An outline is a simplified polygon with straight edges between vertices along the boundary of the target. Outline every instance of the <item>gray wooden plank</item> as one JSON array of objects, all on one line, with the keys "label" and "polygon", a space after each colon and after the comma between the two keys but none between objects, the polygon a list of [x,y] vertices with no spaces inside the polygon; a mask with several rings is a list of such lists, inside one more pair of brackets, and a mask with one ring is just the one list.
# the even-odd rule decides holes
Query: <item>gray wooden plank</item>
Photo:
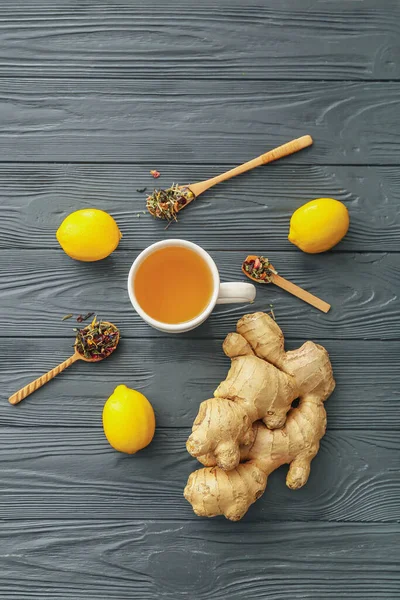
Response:
[{"label": "gray wooden plank", "polygon": [[238,164],[307,132],[315,138],[315,146],[286,159],[287,164],[363,164],[367,163],[399,164],[400,141],[396,133],[400,125],[400,82],[362,83],[334,82],[185,80],[173,81],[162,79],[128,81],[123,79],[109,80],[3,78],[0,93],[0,121],[4,124],[0,136],[0,161],[29,161],[152,162],[154,169],[160,161],[198,163]]},{"label": "gray wooden plank", "polygon": [[0,75],[19,76],[50,75],[164,78],[190,77],[219,78],[224,77],[274,79],[399,79],[400,67],[398,48],[400,13],[396,0],[362,0],[338,0],[326,2],[315,2],[311,0],[284,0],[278,4],[272,0],[255,0],[250,5],[229,0],[219,0],[218,4],[207,2],[199,4],[194,1],[173,5],[157,2],[148,8],[138,1],[90,2],[90,10],[73,1],[40,0],[34,4],[18,0],[11,5],[0,6]]},{"label": "gray wooden plank", "polygon": [[[221,169],[215,166],[157,164],[162,176],[155,182],[149,173],[150,165],[42,164],[0,164],[0,248],[59,248],[54,234],[65,215],[77,209],[94,206],[113,213],[124,235],[121,248],[139,250],[154,239],[162,239],[172,236],[185,237],[214,250],[230,248],[234,239],[235,247],[245,249],[255,245],[276,250],[298,250],[287,241],[291,213],[304,203],[315,197],[333,197],[344,202],[350,211],[351,225],[349,233],[335,251],[398,251],[400,244],[400,176],[398,167],[328,166],[292,166],[281,161],[234,179],[216,187],[179,215],[179,223],[165,230],[165,223],[142,214],[145,208],[146,194],[136,191],[146,187],[149,194],[155,186],[168,187],[173,182],[187,182],[206,179],[218,174]],[[207,227],[210,218],[213,222],[213,227]]]},{"label": "gray wooden plank", "polygon": [[[0,320],[3,336],[0,358],[3,400],[0,404],[0,559],[0,599],[23,598],[210,598],[400,598],[398,542],[400,511],[398,418],[397,414],[399,314],[399,254],[385,254],[398,248],[398,131],[400,124],[399,4],[393,0],[333,1],[298,0],[231,2],[142,7],[137,0],[84,3],[39,0],[34,6],[19,0],[10,7],[0,6],[0,120],[0,161],[30,161],[26,165],[0,164],[0,248]],[[328,431],[306,487],[293,493],[284,486],[285,468],[271,475],[266,493],[241,524],[197,519],[181,495],[188,473],[198,464],[185,452],[184,443],[198,405],[225,374],[228,362],[220,350],[221,338],[250,307],[222,308],[203,329],[182,338],[160,337],[134,316],[125,294],[125,274],[137,251],[156,239],[178,234],[212,249],[225,279],[236,277],[243,249],[265,252],[266,245],[282,273],[334,303],[334,311],[325,317],[271,287],[261,291],[252,311],[273,305],[281,327],[290,333],[289,348],[310,337],[326,345],[331,354],[339,387],[328,403]],[[165,232],[161,223],[135,216],[144,199],[135,189],[153,183],[147,172],[162,165],[162,180],[212,175],[306,131],[317,140],[313,149],[221,187],[184,214],[178,227]],[[100,366],[79,364],[16,409],[5,400],[14,389],[67,355],[71,322],[61,323],[61,315],[93,308],[116,321],[125,335],[118,353]],[[57,221],[79,204],[97,204],[97,200],[127,228],[120,249],[101,265],[71,263],[59,250],[53,237]],[[352,231],[338,252],[321,257],[306,257],[288,244],[285,233],[290,212],[305,200],[319,195],[335,195],[346,202],[352,212]],[[156,407],[158,427],[153,445],[132,458],[110,450],[101,430],[101,407],[114,386],[122,381],[145,392]],[[327,83],[327,79],[389,79],[387,83]],[[86,165],[39,164],[50,161],[93,161]],[[215,198],[215,227],[206,227]],[[365,163],[394,165],[364,167]]]},{"label": "gray wooden plank", "polygon": [[[42,388],[19,406],[13,407],[6,401],[10,395],[66,358],[71,344],[65,339],[4,339],[0,351],[0,386],[1,390],[0,425],[22,427],[99,427],[102,406],[115,387],[122,383],[139,390],[149,398],[155,408],[158,425],[162,427],[191,427],[201,402],[211,396],[218,383],[226,377],[229,361],[221,350],[222,339],[195,340],[171,337],[162,339],[146,339],[122,340],[120,349],[109,359],[98,365],[76,364]],[[391,430],[400,429],[400,414],[398,410],[398,390],[400,386],[400,373],[398,367],[398,342],[368,342],[316,339],[329,350],[338,387],[326,404],[330,429],[368,429]],[[288,349],[299,347],[302,341],[288,341]]]},{"label": "gray wooden plank", "polygon": [[277,523],[259,524],[218,522],[214,520],[185,523],[179,522],[143,522],[131,520],[104,522],[97,520],[85,521],[44,521],[40,523],[25,520],[2,523],[0,534],[2,549],[2,574],[0,582],[0,599],[7,600],[18,598],[54,598],[79,600],[92,599],[178,600],[189,597],[194,600],[250,599],[283,600],[290,598],[325,599],[394,600],[399,598],[399,525],[369,525],[313,523]]},{"label": "gray wooden plank", "polygon": [[[189,504],[182,495],[189,473],[202,466],[186,452],[185,445],[190,429],[158,429],[151,445],[133,456],[117,453],[107,443],[100,424],[102,410],[98,407],[99,425],[97,430],[81,428],[1,428],[0,467],[0,518],[29,519],[71,518],[78,519],[102,518],[124,518],[128,515],[134,515],[136,519],[174,519],[197,520]],[[328,430],[318,454],[312,464],[310,479],[305,487],[296,491],[289,490],[284,483],[288,467],[282,467],[270,476],[265,495],[250,508],[244,522],[285,521],[397,522],[400,518],[400,445],[398,432],[365,431],[332,431]]]},{"label": "gray wooden plank", "polygon": [[[214,336],[225,336],[244,313],[268,309],[272,302],[279,323],[288,337],[304,339],[310,338],[399,339],[400,329],[398,288],[400,283],[400,254],[375,253],[307,255],[301,252],[268,252],[267,255],[282,275],[332,304],[332,310],[326,315],[273,285],[257,287],[257,298],[252,305],[219,305],[207,322],[186,336],[206,338]],[[70,336],[71,321],[61,322],[62,315],[72,312],[77,314],[91,310],[97,312],[101,318],[110,320],[120,327],[124,337],[137,337],[168,336],[150,328],[134,311],[127,295],[127,276],[137,251],[123,251],[123,239],[121,249],[105,260],[89,264],[71,260],[60,248],[58,252],[14,250],[3,250],[0,268],[0,322],[3,336]],[[249,247],[246,252],[210,252],[219,268],[223,281],[246,280],[239,268],[247,252],[264,253],[267,245],[263,248]]]}]

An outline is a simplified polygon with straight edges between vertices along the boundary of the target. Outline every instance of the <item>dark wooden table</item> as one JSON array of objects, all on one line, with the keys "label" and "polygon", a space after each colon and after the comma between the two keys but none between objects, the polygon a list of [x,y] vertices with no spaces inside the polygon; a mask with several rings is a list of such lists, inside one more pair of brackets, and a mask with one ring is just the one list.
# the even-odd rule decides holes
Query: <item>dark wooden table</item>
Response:
[{"label": "dark wooden table", "polygon": [[[0,599],[121,600],[355,599],[400,599],[400,407],[399,402],[400,78],[400,6],[398,0],[231,0],[145,3],[138,0],[17,0],[0,5],[0,316],[1,320],[0,487]],[[328,347],[338,386],[327,404],[328,430],[306,487],[294,493],[285,487],[285,467],[271,475],[266,493],[240,523],[196,518],[182,493],[188,475],[198,464],[185,452],[185,442],[198,407],[226,374],[228,364],[220,344],[244,312],[268,309],[271,303],[291,349],[310,338]],[[146,326],[133,311],[126,292],[127,272],[134,258],[147,244],[170,237],[183,237],[204,246],[216,260],[224,280],[240,278],[239,263],[248,252],[265,253],[286,277],[333,303],[333,310],[326,316],[272,286],[259,290],[255,306],[221,306],[204,326],[183,337],[164,336]],[[168,228],[142,213],[145,195],[136,190],[155,186],[149,169],[161,171],[160,187],[207,178],[306,132],[315,137],[313,148],[216,187],[183,213],[178,225]],[[68,356],[73,342],[72,321],[61,322],[62,315],[91,310],[119,325],[124,339],[116,355],[100,365],[77,364],[16,408],[7,404],[8,395]],[[143,391],[156,408],[158,428],[152,446],[132,458],[110,450],[102,432],[101,413],[105,400],[119,382]],[[108,260],[91,264],[73,262],[60,250],[54,235],[61,220],[74,209],[94,206],[111,212],[125,235],[118,249]],[[323,195],[344,201],[351,214],[351,231],[334,252],[312,256],[301,253],[287,241],[289,216],[300,204]]]}]

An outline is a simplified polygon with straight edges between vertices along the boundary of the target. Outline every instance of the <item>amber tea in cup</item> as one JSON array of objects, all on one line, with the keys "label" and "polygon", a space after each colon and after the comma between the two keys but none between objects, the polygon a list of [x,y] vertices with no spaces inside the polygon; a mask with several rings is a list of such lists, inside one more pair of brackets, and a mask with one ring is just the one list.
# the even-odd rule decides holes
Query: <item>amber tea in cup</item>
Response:
[{"label": "amber tea in cup", "polygon": [[190,241],[179,239],[167,239],[150,245],[137,256],[129,271],[127,286],[129,298],[133,307],[143,320],[155,329],[167,333],[177,334],[191,331],[206,321],[217,304],[250,303],[254,301],[256,290],[254,285],[242,282],[221,282],[217,266],[212,258],[204,249]]},{"label": "amber tea in cup", "polygon": [[210,302],[214,287],[213,276],[209,266],[199,253],[185,246],[166,246],[156,250],[143,259],[135,274],[134,281],[134,291],[136,299],[143,311],[152,318],[163,323],[172,324],[182,323],[193,319],[202,313]]}]

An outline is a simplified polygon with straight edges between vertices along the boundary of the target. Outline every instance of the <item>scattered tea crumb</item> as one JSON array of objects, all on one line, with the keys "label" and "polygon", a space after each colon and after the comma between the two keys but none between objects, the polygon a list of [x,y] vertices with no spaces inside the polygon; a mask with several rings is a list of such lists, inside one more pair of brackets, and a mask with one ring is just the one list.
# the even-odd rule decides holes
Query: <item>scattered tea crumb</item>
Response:
[{"label": "scattered tea crumb", "polygon": [[65,315],[63,318],[62,316],[62,321],[64,321],[69,319],[73,317],[73,314],[69,314]]},{"label": "scattered tea crumb", "polygon": [[80,323],[85,321],[94,315],[94,312],[90,312],[84,315],[80,315],[77,317],[76,321]]},{"label": "scattered tea crumb", "polygon": [[150,173],[153,177],[153,178],[157,178],[160,177],[160,172],[159,172],[156,170],[151,170]]},{"label": "scattered tea crumb", "polygon": [[273,308],[273,304],[269,304],[270,310],[271,308],[269,315],[270,313],[272,317],[275,321],[276,320],[275,317],[274,311]]},{"label": "scattered tea crumb", "polygon": [[147,188],[148,187],[143,187],[145,188],[139,188],[135,190],[139,193],[143,193],[146,192]]}]

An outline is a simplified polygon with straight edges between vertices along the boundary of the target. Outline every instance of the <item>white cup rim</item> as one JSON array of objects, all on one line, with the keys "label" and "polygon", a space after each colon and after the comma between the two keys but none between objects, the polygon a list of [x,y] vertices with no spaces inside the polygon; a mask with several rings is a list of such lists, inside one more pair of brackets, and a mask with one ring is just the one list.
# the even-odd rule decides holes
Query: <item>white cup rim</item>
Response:
[{"label": "white cup rim", "polygon": [[[145,248],[135,259],[130,269],[128,279],[128,292],[130,300],[135,310],[143,320],[153,327],[164,332],[177,333],[185,332],[195,328],[204,322],[210,315],[216,304],[219,293],[220,279],[217,267],[211,256],[200,246],[187,240],[176,238],[159,241]],[[179,246],[189,248],[195,251],[203,258],[209,267],[213,277],[213,292],[209,302],[204,310],[193,319],[179,323],[173,324],[166,323],[157,320],[149,316],[141,307],[136,297],[133,284],[135,275],[139,266],[145,258],[157,250],[169,246]]]}]

